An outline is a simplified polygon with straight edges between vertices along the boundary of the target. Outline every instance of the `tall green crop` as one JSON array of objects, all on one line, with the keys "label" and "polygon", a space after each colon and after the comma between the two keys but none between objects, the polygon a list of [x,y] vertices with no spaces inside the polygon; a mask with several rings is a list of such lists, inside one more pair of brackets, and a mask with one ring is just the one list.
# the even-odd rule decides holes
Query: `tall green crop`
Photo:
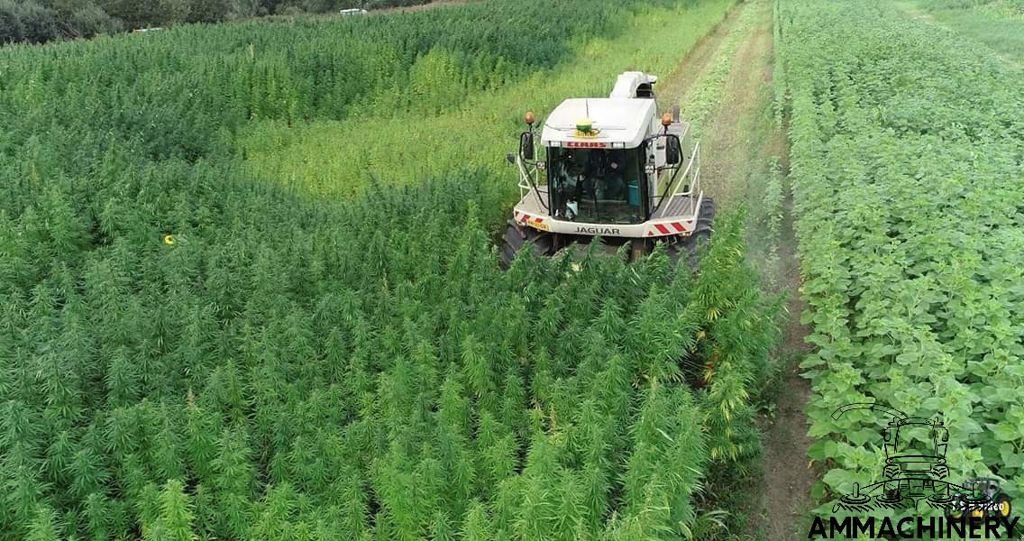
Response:
[{"label": "tall green crop", "polygon": [[493,88],[561,60],[579,31],[621,32],[607,18],[645,4],[534,2],[449,7],[444,13],[365,19],[373,50],[351,21],[236,25],[176,29],[160,34],[1,51],[0,60],[0,397],[0,539],[599,539],[676,538],[692,519],[704,464],[747,451],[751,413],[743,398],[773,339],[769,307],[744,263],[737,221],[724,220],[700,273],[671,269],[663,253],[634,265],[596,254],[584,255],[578,270],[566,259],[521,259],[507,273],[499,270],[489,234],[504,221],[508,186],[483,170],[460,170],[402,187],[370,186],[364,195],[345,201],[311,199],[307,192],[251,177],[233,143],[255,117],[293,121],[379,114],[384,118],[438,105],[408,98],[417,89],[443,102],[457,89]]},{"label": "tall green crop", "polygon": [[[715,422],[707,441],[701,403],[721,404],[719,385],[748,377],[759,352],[734,341],[737,332],[763,327],[753,314],[768,307],[752,296],[757,277],[705,271],[695,278],[671,272],[663,256],[632,267],[610,257],[588,257],[577,273],[564,261],[524,259],[503,274],[470,202],[493,200],[469,174],[423,187],[384,191],[348,204],[308,203],[284,192],[195,172],[191,175],[152,173],[149,187],[169,194],[168,206],[197,222],[177,225],[172,247],[154,238],[133,247],[122,233],[111,231],[109,242],[81,253],[74,267],[61,257],[33,288],[5,287],[1,346],[4,360],[3,480],[11,489],[3,517],[8,538],[20,538],[46,506],[57,512],[59,531],[87,536],[125,536],[139,523],[145,536],[185,529],[224,538],[278,538],[306,528],[320,537],[422,538],[429,529],[461,531],[455,524],[526,540],[548,531],[558,539],[661,531],[693,516],[690,500],[709,452],[730,439]],[[720,352],[707,396],[692,397],[677,359],[688,348]],[[726,228],[708,256],[710,270],[737,254],[739,238]],[[4,241],[40,247],[39,233],[27,220],[4,230]],[[143,214],[144,193],[121,208],[122,215]]]},{"label": "tall green crop", "polygon": [[830,491],[850,490],[855,479],[864,482],[880,469],[881,457],[865,451],[881,446],[880,436],[867,418],[853,415],[834,421],[831,411],[847,403],[873,400],[916,416],[943,414],[950,433],[948,461],[952,480],[995,474],[1007,481],[1003,489],[1015,496],[1024,493],[1024,405],[1022,401],[1024,305],[1024,228],[1021,183],[1024,142],[1024,105],[1017,78],[991,53],[976,50],[966,56],[954,33],[899,15],[886,2],[817,2],[786,0],[780,2],[781,48],[790,102],[793,181],[804,283],[802,291],[810,307],[803,320],[814,327],[808,339],[818,350],[802,363],[814,384],[811,435],[822,439],[811,452],[829,468],[824,480]]}]

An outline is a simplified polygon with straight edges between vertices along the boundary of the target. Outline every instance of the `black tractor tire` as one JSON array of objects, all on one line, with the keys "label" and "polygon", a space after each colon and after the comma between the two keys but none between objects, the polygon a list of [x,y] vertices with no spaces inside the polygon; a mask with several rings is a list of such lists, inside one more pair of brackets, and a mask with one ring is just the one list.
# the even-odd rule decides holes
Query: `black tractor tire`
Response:
[{"label": "black tractor tire", "polygon": [[524,250],[531,250],[535,255],[542,256],[552,255],[553,247],[553,239],[551,234],[520,225],[514,221],[510,220],[503,238],[500,254],[500,264],[503,269],[507,270],[512,264],[517,254]]},{"label": "black tractor tire", "polygon": [[995,510],[993,511],[992,515],[1002,518],[1008,519],[1012,513],[1012,500],[1005,494],[999,494],[994,501]]},{"label": "black tractor tire", "polygon": [[713,230],[713,225],[715,214],[714,200],[709,197],[704,197],[698,215],[694,231],[688,236],[669,244],[668,251],[671,259],[678,264],[679,260],[684,259],[691,269],[695,271],[699,270],[699,266],[701,253],[705,246],[710,243]]}]

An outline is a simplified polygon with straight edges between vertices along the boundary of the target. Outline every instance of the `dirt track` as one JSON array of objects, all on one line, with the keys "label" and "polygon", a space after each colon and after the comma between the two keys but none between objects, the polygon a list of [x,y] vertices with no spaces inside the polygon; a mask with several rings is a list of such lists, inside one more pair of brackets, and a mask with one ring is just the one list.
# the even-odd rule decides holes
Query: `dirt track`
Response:
[{"label": "dirt track", "polygon": [[738,9],[733,9],[727,13],[726,17],[709,33],[702,38],[690,51],[671,74],[658,84],[658,100],[662,108],[667,108],[681,101],[682,97],[690,93],[699,80],[702,73],[708,70],[711,63],[715,58],[727,36],[734,27],[738,17]]},{"label": "dirt track", "polygon": [[[773,59],[772,24],[770,1],[749,0],[740,5],[682,61],[665,86],[663,94],[684,105],[696,95],[702,75],[723,60],[730,63],[729,73],[721,90],[717,105],[703,126],[702,158],[705,189],[715,196],[721,210],[744,204],[754,216],[770,209],[759,208],[769,203],[758,199],[769,176],[773,156],[779,161],[785,174],[788,151],[785,132],[775,125],[772,115],[772,81]],[[809,383],[799,375],[798,362],[809,347],[803,342],[808,330],[798,322],[804,307],[798,293],[801,281],[792,226],[791,203],[788,186],[783,184],[782,220],[774,239],[760,239],[756,226],[751,228],[750,244],[767,241],[776,243],[775,257],[751,262],[771,278],[771,287],[786,297],[786,321],[782,330],[782,342],[776,354],[780,367],[775,392],[775,414],[762,416],[763,444],[761,487],[753,492],[748,512],[757,517],[750,521],[753,531],[731,533],[741,539],[789,540],[806,537],[801,530],[811,505],[810,490],[818,475],[808,464],[807,451],[811,442],[807,435],[808,426],[804,411],[810,392]],[[755,10],[753,26],[740,30],[736,24],[742,10]],[[744,32],[736,46],[726,47],[727,37],[733,32]],[[751,250],[754,258],[761,259],[763,255],[759,250]]]}]

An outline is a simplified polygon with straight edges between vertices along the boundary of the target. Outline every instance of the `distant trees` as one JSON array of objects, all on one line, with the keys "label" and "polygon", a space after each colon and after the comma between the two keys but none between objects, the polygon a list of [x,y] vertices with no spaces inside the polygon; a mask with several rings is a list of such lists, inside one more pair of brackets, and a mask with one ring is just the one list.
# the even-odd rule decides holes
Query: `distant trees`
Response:
[{"label": "distant trees", "polygon": [[42,43],[58,39],[85,38],[132,29],[167,26],[184,23],[208,23],[278,14],[325,13],[352,7],[381,8],[428,3],[432,0],[0,0],[0,45],[19,42]]},{"label": "distant trees", "polygon": [[12,3],[4,1],[0,3],[0,44],[4,43],[19,42],[24,40],[24,27]]},{"label": "distant trees", "polygon": [[57,12],[32,1],[23,1],[1,0],[0,5],[0,42],[5,43],[21,41],[40,43],[52,40],[60,36],[60,30]]},{"label": "distant trees", "polygon": [[11,43],[18,42],[41,43],[62,38],[91,37],[98,34],[116,32],[124,27],[123,23],[90,1],[68,0],[0,0],[0,43]]},{"label": "distant trees", "polygon": [[188,3],[188,13],[186,19],[187,22],[217,22],[227,19],[232,12],[234,3],[229,0],[186,0]]},{"label": "distant trees", "polygon": [[69,12],[66,20],[68,24],[66,29],[70,36],[87,38],[102,34],[107,34],[121,31],[124,27],[124,22],[113,17],[94,3],[87,3],[83,6],[77,7]]},{"label": "distant trees", "polygon": [[111,16],[121,19],[130,28],[137,28],[161,26],[185,21],[190,9],[189,0],[100,0],[102,8]]}]

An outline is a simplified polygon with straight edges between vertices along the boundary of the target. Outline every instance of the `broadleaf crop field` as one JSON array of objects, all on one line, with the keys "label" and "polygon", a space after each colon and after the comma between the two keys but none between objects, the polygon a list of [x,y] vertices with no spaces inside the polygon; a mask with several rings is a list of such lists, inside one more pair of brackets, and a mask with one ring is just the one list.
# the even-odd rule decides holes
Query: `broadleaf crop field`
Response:
[{"label": "broadleaf crop field", "polygon": [[[917,416],[946,418],[950,478],[994,477],[1024,507],[1024,100],[1020,71],[1006,55],[921,14],[952,9],[951,0],[629,0],[481,0],[408,12],[346,17],[301,17],[173,27],[163,31],[0,50],[0,539],[503,540],[806,539],[802,520],[830,511],[838,496],[873,480],[885,465],[880,419],[861,411],[834,420],[832,411],[847,403],[872,401]],[[698,267],[674,264],[663,246],[632,262],[585,244],[550,258],[524,253],[503,271],[496,246],[519,193],[504,154],[515,150],[525,110],[543,116],[567,97],[606,96],[617,75],[630,69],[658,74],[659,107],[678,106],[704,141],[705,188],[722,203]],[[992,0],[977,12],[1014,26],[1016,0]],[[805,483],[770,486],[779,469],[811,478]],[[777,436],[788,425],[810,433],[812,444]],[[798,406],[776,411],[784,394]]]},{"label": "broadleaf crop field", "polygon": [[792,179],[804,278],[803,293],[811,308],[804,317],[814,327],[809,339],[818,350],[803,362],[816,390],[809,411],[812,435],[820,438],[811,455],[829,466],[824,479],[830,491],[849,490],[858,474],[881,469],[884,453],[868,452],[883,445],[877,428],[885,423],[868,413],[855,413],[836,421],[830,413],[846,403],[876,401],[926,419],[941,412],[949,429],[948,465],[954,478],[997,475],[1005,481],[1002,488],[1016,498],[1024,494],[1024,297],[1024,194],[1020,191],[1024,170],[1024,95],[1020,91],[1021,77],[992,52],[978,46],[965,55],[964,37],[904,15],[884,2],[819,2],[795,0],[779,2],[782,43],[777,53],[784,66],[791,111]]}]

